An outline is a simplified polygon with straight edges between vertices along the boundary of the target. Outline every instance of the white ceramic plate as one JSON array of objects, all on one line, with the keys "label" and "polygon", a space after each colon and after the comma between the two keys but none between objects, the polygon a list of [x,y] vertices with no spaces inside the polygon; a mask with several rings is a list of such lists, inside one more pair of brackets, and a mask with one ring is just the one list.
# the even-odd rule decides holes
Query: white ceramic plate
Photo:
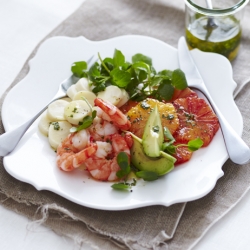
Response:
[{"label": "white ceramic plate", "polygon": [[[132,192],[122,192],[113,190],[110,183],[97,181],[90,179],[85,171],[77,171],[70,173],[60,171],[55,164],[55,153],[50,147],[47,139],[37,129],[37,120],[27,132],[13,152],[4,158],[4,165],[7,171],[17,179],[31,184],[39,190],[50,190],[74,202],[88,207],[106,210],[122,210],[158,204],[168,206],[172,204],[194,200],[204,196],[213,189],[217,181],[223,174],[221,167],[228,157],[220,129],[208,147],[196,151],[189,162],[176,167],[171,173],[153,182],[138,181]],[[62,37],[56,37],[46,40],[40,47],[36,55],[30,62],[30,70],[27,76],[10,91],[4,102],[2,110],[2,118],[5,129],[10,130],[24,122],[50,100],[56,92],[60,82],[71,75],[70,67],[73,62],[90,58],[95,53],[100,52],[103,58],[107,56],[112,56],[115,48],[123,52],[127,60],[131,62],[131,56],[137,53],[142,53],[152,58],[156,70],[168,69],[173,70],[179,67],[176,49],[159,40],[147,37],[130,35],[97,42],[90,41],[83,37],[74,38]],[[230,63],[222,56],[215,54],[201,52],[193,49],[192,54],[212,96],[226,118],[238,134],[242,134],[243,124],[241,115],[234,102],[232,95],[236,85],[232,78],[232,71]]]}]

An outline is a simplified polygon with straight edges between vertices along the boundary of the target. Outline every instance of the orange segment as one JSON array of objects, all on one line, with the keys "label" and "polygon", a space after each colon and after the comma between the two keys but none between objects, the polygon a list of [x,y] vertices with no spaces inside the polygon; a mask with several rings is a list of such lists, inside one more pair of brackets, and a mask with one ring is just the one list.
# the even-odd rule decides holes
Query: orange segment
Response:
[{"label": "orange segment", "polygon": [[195,97],[198,97],[197,93],[190,89],[191,88],[186,88],[183,90],[179,90],[175,89],[174,92],[173,96],[171,100],[171,102],[179,98]]},{"label": "orange segment", "polygon": [[173,103],[177,111],[180,123],[179,128],[174,135],[176,142],[184,143],[188,143],[188,141],[198,138],[203,139],[203,147],[208,145],[212,139],[219,128],[219,124],[218,119],[210,107],[205,101],[204,99],[191,97],[181,98],[174,101]]},{"label": "orange segment", "polygon": [[138,103],[138,101],[128,100],[130,101],[127,101],[124,105],[119,108],[124,114],[128,114],[127,113],[131,108],[136,106]]},{"label": "orange segment", "polygon": [[177,115],[175,107],[170,103],[164,103],[154,99],[148,98],[147,99],[139,103],[135,106],[130,109],[127,114],[129,119],[131,123],[131,126],[130,131],[139,137],[142,138],[143,132],[150,113],[155,106],[156,105],[157,105],[160,116],[161,116],[162,126],[168,128],[172,134],[176,131],[179,126],[179,122],[178,115]]},{"label": "orange segment", "polygon": [[[178,147],[176,148],[176,152],[173,156],[178,160],[175,162],[175,166],[176,165],[189,161],[192,156],[193,152],[189,151],[187,147]],[[177,142],[176,144],[178,144]]]}]

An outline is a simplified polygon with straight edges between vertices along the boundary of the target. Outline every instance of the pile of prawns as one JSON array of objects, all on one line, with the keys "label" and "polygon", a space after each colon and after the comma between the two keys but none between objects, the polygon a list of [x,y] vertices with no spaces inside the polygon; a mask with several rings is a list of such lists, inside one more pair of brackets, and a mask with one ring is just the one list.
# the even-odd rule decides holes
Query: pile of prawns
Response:
[{"label": "pile of prawns", "polygon": [[110,103],[106,102],[99,98],[96,98],[94,102],[96,104],[93,108],[97,113],[92,125],[86,129],[81,130],[75,133],[71,133],[57,148],[57,160],[56,158],[57,166],[62,170],[67,171],[71,171],[83,165],[93,178],[104,181],[113,181],[118,179],[116,172],[120,170],[120,168],[117,162],[116,158],[119,152],[125,152],[130,160],[130,150],[133,144],[133,140],[130,133],[122,132],[129,130],[131,126],[131,124],[126,115],[121,112],[117,107]]}]

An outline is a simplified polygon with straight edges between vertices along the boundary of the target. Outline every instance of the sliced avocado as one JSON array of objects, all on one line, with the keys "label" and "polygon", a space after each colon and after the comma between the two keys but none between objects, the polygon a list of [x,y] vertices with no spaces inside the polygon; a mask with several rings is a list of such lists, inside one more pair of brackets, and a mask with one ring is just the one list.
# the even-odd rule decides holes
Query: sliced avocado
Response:
[{"label": "sliced avocado", "polygon": [[131,161],[134,166],[138,169],[144,171],[150,171],[155,172],[160,176],[165,174],[169,172],[174,168],[174,164],[176,160],[175,158],[168,154],[162,151],[160,151],[160,157],[150,157],[145,154],[143,148],[142,144],[142,140],[136,136],[132,134],[133,140],[133,145],[131,149]]},{"label": "sliced avocado", "polygon": [[159,114],[157,104],[151,113],[150,112],[149,118],[144,129],[144,131],[142,139],[142,143],[143,149],[146,155],[150,157],[159,157],[161,153],[160,152],[164,139],[163,129],[162,126],[161,119]]}]

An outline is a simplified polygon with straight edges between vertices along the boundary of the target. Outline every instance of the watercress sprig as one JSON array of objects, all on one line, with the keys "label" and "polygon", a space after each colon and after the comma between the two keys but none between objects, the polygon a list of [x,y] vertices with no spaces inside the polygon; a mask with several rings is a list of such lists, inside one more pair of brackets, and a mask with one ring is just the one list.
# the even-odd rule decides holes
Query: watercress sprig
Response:
[{"label": "watercress sprig", "polygon": [[179,68],[173,71],[165,69],[157,73],[152,64],[152,59],[142,54],[138,53],[132,56],[132,62],[127,62],[123,53],[119,50],[115,49],[113,57],[107,57],[103,59],[99,52],[98,55],[100,63],[96,62],[87,72],[87,62],[76,62],[73,64],[71,69],[73,74],[79,77],[87,77],[91,80],[93,87],[93,92],[97,93],[104,90],[108,85],[114,85],[124,89],[128,92],[131,99],[138,101],[140,101],[150,96],[161,101],[164,100],[171,100],[175,88],[181,90],[187,88],[187,82],[184,74]]}]

